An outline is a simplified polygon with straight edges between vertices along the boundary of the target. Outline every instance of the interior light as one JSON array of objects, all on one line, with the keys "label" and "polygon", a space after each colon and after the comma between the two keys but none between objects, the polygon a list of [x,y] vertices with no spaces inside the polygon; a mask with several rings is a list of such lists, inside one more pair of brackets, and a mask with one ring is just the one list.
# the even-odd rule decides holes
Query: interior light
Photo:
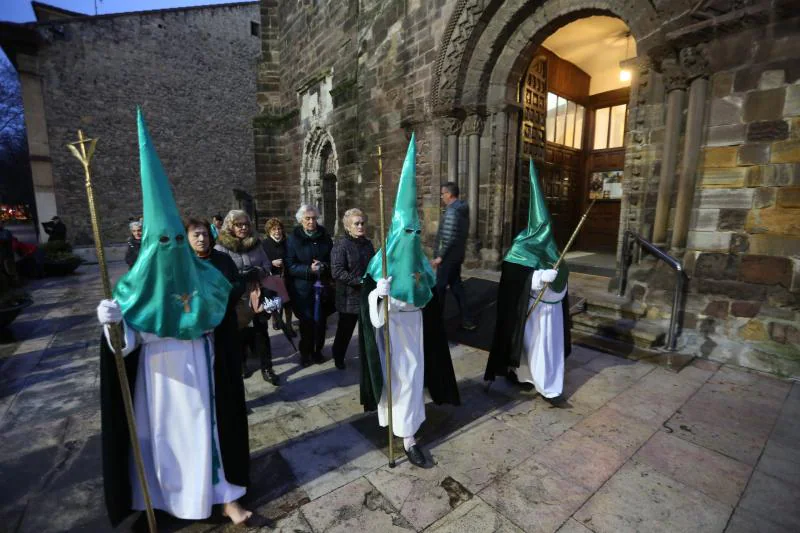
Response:
[{"label": "interior light", "polygon": [[[620,71],[620,82],[629,82],[631,79],[631,71],[627,69],[623,68]],[[628,60],[628,48],[630,37],[630,32],[625,33],[625,42],[626,46],[624,60]]]}]

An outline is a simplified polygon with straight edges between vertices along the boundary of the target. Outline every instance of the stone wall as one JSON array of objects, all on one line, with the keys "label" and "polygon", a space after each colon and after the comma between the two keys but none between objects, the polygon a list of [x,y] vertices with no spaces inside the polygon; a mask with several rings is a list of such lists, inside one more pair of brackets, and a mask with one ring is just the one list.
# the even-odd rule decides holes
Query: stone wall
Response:
[{"label": "stone wall", "polygon": [[[256,163],[258,178],[257,199],[260,219],[278,215],[286,224],[295,225],[294,214],[301,202],[316,199],[309,176],[320,171],[312,145],[323,135],[335,146],[338,218],[350,207],[359,207],[368,214],[371,237],[378,238],[378,211],[377,146],[382,148],[387,210],[390,214],[396,187],[411,132],[416,132],[418,190],[429,243],[436,230],[439,212],[439,160],[434,155],[442,138],[425,106],[432,88],[433,68],[438,43],[454,1],[421,2],[417,1],[282,2],[265,0],[261,4],[264,31],[262,35],[263,62],[259,65],[258,92],[259,114],[254,120]],[[336,222],[325,219],[324,224],[332,229]],[[322,97],[327,90],[330,94],[330,104]],[[316,108],[307,102],[320,103]]]},{"label": "stone wall", "polygon": [[[708,96],[705,133],[684,263],[691,281],[683,328],[696,330],[705,338],[704,353],[710,357],[788,376],[800,373],[800,67],[800,19],[792,19],[751,29],[709,42],[710,92]],[[647,275],[647,290],[636,291],[643,300],[659,309],[654,315],[666,316],[670,309],[672,275],[658,265]]]},{"label": "stone wall", "polygon": [[127,218],[141,213],[135,106],[142,105],[154,142],[172,184],[182,214],[208,217],[234,207],[233,188],[253,192],[255,182],[251,120],[258,110],[255,101],[255,71],[261,50],[259,37],[251,34],[251,23],[260,24],[258,3],[248,3],[59,20],[34,26],[42,42],[34,62],[42,83],[48,140],[52,159],[57,211],[67,225],[69,239],[78,244],[91,242],[91,233],[82,168],[64,146],[77,139],[77,128],[99,139],[93,165],[95,192],[105,240],[118,243],[128,238]]}]

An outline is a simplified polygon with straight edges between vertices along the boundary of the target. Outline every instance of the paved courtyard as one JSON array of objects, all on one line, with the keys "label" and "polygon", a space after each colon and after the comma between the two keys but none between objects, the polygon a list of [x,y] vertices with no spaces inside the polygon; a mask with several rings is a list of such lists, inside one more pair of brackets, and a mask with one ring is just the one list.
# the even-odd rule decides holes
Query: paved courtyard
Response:
[{"label": "paved courtyard", "polygon": [[[418,438],[438,463],[429,471],[411,467],[404,458],[395,469],[388,468],[385,431],[378,431],[376,415],[363,413],[358,401],[358,365],[353,341],[346,371],[336,371],[331,361],[302,370],[284,337],[273,336],[276,369],[286,384],[278,388],[265,383],[257,372],[245,381],[248,395],[253,484],[245,502],[261,516],[263,525],[252,530],[296,532],[387,532],[394,531],[481,532],[795,532],[800,529],[800,385],[700,360],[676,373],[648,363],[630,361],[576,346],[567,363],[566,387],[571,408],[554,409],[533,394],[514,389],[499,379],[487,393],[481,380],[487,353],[467,346],[451,347],[462,398],[461,407],[427,405],[427,419]],[[28,287],[35,301],[5,333],[0,356],[0,532],[110,531],[104,515],[100,450],[98,328],[94,309],[102,294],[97,267],[89,265],[70,278],[39,280]],[[218,516],[195,524],[159,516],[162,531],[238,530]],[[115,262],[111,273],[118,277],[125,266]],[[335,329],[335,314],[328,331],[329,342]]]}]

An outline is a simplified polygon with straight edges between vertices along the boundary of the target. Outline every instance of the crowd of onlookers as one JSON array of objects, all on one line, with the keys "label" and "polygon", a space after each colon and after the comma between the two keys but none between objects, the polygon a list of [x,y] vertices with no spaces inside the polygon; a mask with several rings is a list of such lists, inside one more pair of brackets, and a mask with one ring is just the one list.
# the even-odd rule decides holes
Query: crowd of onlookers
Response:
[{"label": "crowd of onlookers", "polygon": [[[375,250],[372,243],[366,236],[366,217],[360,209],[348,209],[343,216],[344,234],[334,242],[328,230],[318,223],[320,212],[314,205],[303,204],[296,213],[297,225],[288,232],[279,218],[269,218],[259,232],[247,212],[233,209],[224,216],[214,215],[211,222],[195,219],[186,220],[187,240],[199,257],[206,258],[213,252],[228,255],[237,268],[236,276],[230,281],[243,285],[236,312],[239,323],[245,368],[248,354],[259,359],[262,378],[276,385],[281,381],[273,369],[268,326],[281,331],[291,339],[297,337],[292,318],[296,317],[299,333],[300,364],[304,367],[327,360],[322,353],[325,337],[327,317],[335,311],[340,312],[332,353],[336,368],[345,369],[345,354],[358,320],[361,279]],[[130,233],[125,258],[129,268],[133,268],[139,254],[142,236],[142,220],[138,218],[129,222]]]}]

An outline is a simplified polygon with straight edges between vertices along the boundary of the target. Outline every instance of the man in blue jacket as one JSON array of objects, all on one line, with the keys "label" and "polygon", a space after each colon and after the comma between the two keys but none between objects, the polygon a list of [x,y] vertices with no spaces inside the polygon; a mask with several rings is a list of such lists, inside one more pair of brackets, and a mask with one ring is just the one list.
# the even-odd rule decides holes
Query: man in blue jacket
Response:
[{"label": "man in blue jacket", "polygon": [[441,199],[445,206],[445,210],[439,225],[434,248],[434,259],[432,264],[436,270],[436,290],[443,309],[447,287],[450,286],[457,303],[462,320],[461,327],[466,330],[471,331],[476,329],[467,305],[461,278],[461,266],[465,257],[466,243],[469,226],[469,207],[465,202],[459,199],[459,186],[453,182],[447,182],[441,188]]}]

